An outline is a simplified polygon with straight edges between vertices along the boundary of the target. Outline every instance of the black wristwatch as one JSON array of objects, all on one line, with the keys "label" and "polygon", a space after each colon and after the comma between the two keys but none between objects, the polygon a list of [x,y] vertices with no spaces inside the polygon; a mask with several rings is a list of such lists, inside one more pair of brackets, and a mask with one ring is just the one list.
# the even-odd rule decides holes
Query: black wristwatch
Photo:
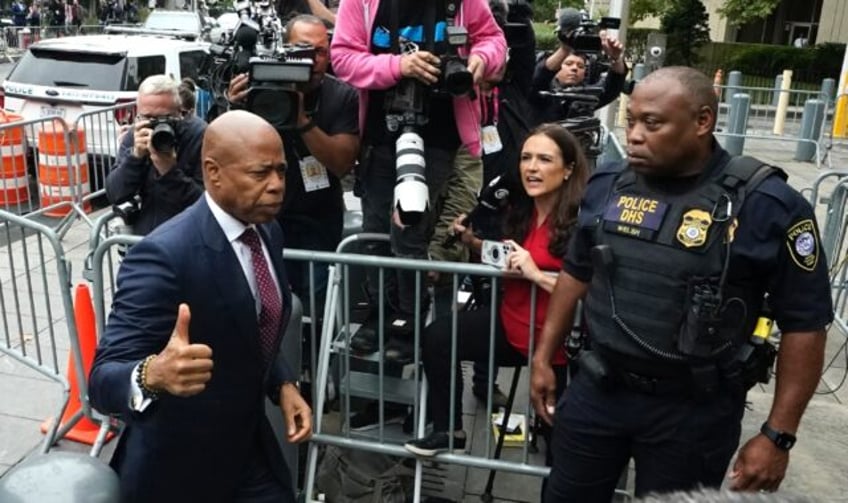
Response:
[{"label": "black wristwatch", "polygon": [[761,428],[760,432],[774,443],[780,450],[789,451],[794,446],[797,440],[795,435],[785,432],[776,430],[770,427],[767,422],[764,422]]}]

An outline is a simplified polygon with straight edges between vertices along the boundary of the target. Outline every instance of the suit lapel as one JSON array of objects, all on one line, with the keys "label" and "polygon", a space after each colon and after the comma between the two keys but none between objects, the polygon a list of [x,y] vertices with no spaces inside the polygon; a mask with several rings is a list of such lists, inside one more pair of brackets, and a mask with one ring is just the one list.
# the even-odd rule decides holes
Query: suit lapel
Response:
[{"label": "suit lapel", "polygon": [[226,305],[229,310],[238,330],[237,334],[244,337],[255,354],[258,361],[262,360],[258,336],[258,325],[255,310],[255,300],[245,277],[241,265],[223,231],[205,201],[205,197],[201,197],[203,208],[201,224],[198,229],[205,246],[209,251],[208,258],[219,298],[227,299]]}]

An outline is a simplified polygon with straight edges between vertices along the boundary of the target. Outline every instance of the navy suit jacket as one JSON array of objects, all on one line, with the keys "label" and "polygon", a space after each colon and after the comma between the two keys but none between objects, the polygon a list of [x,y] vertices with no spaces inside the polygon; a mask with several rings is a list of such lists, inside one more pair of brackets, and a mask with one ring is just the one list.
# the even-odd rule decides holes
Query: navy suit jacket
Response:
[{"label": "navy suit jacket", "polygon": [[[120,415],[126,425],[111,463],[121,478],[122,501],[159,502],[182,501],[229,502],[246,475],[248,460],[264,451],[272,470],[286,488],[292,486],[290,476],[264,412],[265,395],[277,404],[279,385],[295,376],[280,357],[267,367],[262,362],[254,300],[239,261],[203,196],[198,201],[132,247],[121,266],[111,314],[97,350],[88,386],[93,406],[101,412]],[[189,341],[212,347],[214,367],[205,391],[185,399],[163,393],[142,414],[129,409],[132,369],[145,357],[163,350],[172,334],[180,302],[189,304],[191,315]],[[282,338],[291,313],[291,297],[282,262],[283,236],[277,222],[257,228],[268,249],[283,293],[284,311],[278,341]]]}]

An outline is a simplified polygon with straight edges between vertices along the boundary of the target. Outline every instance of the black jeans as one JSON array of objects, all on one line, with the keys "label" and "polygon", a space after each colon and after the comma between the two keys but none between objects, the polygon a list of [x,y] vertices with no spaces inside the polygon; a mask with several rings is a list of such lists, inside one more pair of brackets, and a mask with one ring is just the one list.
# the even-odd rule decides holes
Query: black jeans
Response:
[{"label": "black jeans", "polygon": [[[396,178],[396,163],[394,145],[378,145],[369,147],[369,153],[358,168],[362,194],[363,232],[391,234],[391,254],[398,257],[425,259],[428,255],[428,249],[436,218],[433,211],[427,212],[416,224],[402,229],[391,223],[392,208]],[[456,152],[425,145],[426,179],[431,204],[435,203],[445,190]],[[386,283],[397,285],[397,299],[387,299],[399,313],[410,314],[415,311],[415,271],[397,271],[394,281],[386,271]],[[377,299],[377,288],[380,284],[377,268],[368,268],[368,292],[372,299]],[[366,244],[366,253],[373,255],[387,255],[389,250],[382,244]]]},{"label": "black jeans", "polygon": [[[428,409],[434,424],[434,431],[448,431],[450,419],[450,389],[452,316],[446,316],[438,319],[426,328],[423,334],[423,363],[428,382]],[[487,368],[490,348],[490,321],[491,313],[487,308],[474,311],[460,312],[457,316],[457,326],[456,363],[455,371],[454,430],[462,429],[462,374],[459,364],[462,360],[480,362]],[[526,366],[529,358],[517,350],[508,341],[499,317],[497,313],[492,343],[494,347],[494,365],[499,366]],[[560,367],[556,369],[558,393],[562,391],[565,385],[565,367]]]},{"label": "black jeans", "polygon": [[636,498],[651,492],[667,492],[692,489],[698,486],[720,487],[728,465],[739,443],[745,395],[741,391],[721,390],[712,395],[696,399],[685,395],[649,395],[622,387],[609,391],[599,388],[585,372],[578,371],[557,403],[552,444],[554,462],[544,498],[544,502],[609,502],[622,472],[632,456],[636,464]]}]

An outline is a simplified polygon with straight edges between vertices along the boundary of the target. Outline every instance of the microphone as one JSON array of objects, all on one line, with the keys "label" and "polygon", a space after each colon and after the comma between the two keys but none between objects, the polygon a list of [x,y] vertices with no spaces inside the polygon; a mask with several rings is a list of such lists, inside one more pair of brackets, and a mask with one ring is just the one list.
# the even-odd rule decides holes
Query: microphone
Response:
[{"label": "microphone", "polygon": [[259,30],[255,28],[248,23],[242,22],[235,31],[234,36],[235,44],[243,49],[252,50],[254,49],[257,43]]},{"label": "microphone", "polygon": [[565,36],[570,32],[576,29],[581,25],[583,18],[582,14],[577,10],[573,8],[566,8],[561,10],[558,21],[558,26],[556,32],[561,36],[559,37]]},{"label": "microphone", "polygon": [[[508,204],[510,192],[509,183],[504,175],[498,175],[491,180],[486,187],[482,189],[478,197],[478,203],[460,223],[462,225],[468,225],[469,222],[473,223],[480,213],[487,211],[494,213],[499,211]],[[454,245],[459,238],[459,234],[451,234],[443,243],[443,247],[448,248]]]}]

